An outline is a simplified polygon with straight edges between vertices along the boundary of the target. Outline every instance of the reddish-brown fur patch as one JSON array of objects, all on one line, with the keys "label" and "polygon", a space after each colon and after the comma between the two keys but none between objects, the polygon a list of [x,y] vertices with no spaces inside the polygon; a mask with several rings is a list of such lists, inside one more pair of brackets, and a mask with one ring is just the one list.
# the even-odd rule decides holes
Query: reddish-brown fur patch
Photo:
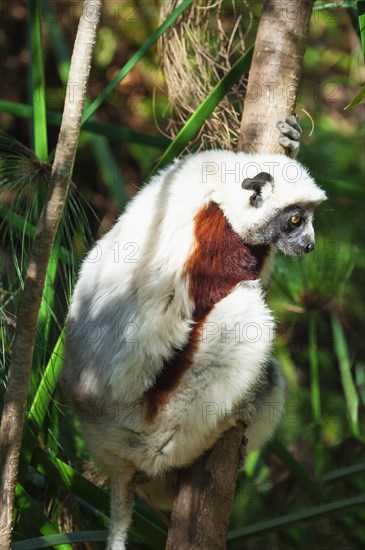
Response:
[{"label": "reddish-brown fur patch", "polygon": [[245,244],[229,224],[220,208],[214,203],[209,203],[206,207],[202,208],[195,217],[195,246],[185,265],[185,273],[189,279],[190,295],[195,305],[193,316],[194,324],[187,343],[181,350],[177,350],[173,357],[167,361],[156,379],[154,385],[144,394],[146,416],[147,420],[152,420],[158,411],[167,401],[170,394],[177,386],[185,371],[192,365],[194,355],[201,339],[200,333],[202,325],[215,304],[227,296],[239,282],[257,279],[262,268],[269,251],[269,246],[250,246]]}]

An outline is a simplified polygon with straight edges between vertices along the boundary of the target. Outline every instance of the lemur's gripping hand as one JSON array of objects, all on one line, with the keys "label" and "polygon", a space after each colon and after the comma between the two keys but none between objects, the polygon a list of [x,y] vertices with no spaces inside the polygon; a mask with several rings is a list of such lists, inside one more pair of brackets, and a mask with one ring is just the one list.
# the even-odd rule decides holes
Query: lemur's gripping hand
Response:
[{"label": "lemur's gripping hand", "polygon": [[278,121],[276,126],[280,132],[280,135],[278,140],[280,145],[285,148],[287,154],[293,158],[295,158],[297,154],[299,149],[300,141],[302,130],[298,122],[298,118],[295,114],[293,115],[287,115],[284,121]]}]

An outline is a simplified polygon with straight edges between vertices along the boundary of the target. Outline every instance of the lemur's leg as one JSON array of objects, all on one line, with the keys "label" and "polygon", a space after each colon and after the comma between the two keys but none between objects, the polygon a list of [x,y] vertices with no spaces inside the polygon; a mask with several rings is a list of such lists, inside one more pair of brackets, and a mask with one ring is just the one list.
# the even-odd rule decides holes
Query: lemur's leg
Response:
[{"label": "lemur's leg", "polygon": [[297,154],[299,149],[302,130],[298,122],[298,118],[295,114],[293,115],[288,115],[285,117],[285,121],[278,121],[276,126],[280,132],[280,135],[278,139],[280,145],[285,148],[287,154],[293,158],[295,158]]},{"label": "lemur's leg", "polygon": [[135,484],[134,478],[136,471],[135,467],[130,463],[126,461],[120,461],[120,471],[111,477],[111,522],[107,546],[108,550],[126,550],[127,531],[131,522],[133,505],[134,488]]}]

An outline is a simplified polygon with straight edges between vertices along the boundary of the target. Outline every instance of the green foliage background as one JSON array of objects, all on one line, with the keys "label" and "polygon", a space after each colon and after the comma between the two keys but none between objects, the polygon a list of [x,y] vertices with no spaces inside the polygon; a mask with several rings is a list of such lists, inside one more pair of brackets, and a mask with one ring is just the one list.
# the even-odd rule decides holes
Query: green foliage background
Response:
[{"label": "green foliage background", "polygon": [[[364,544],[364,427],[365,378],[364,327],[364,110],[361,102],[344,111],[364,86],[363,2],[316,3],[297,108],[304,131],[300,158],[330,196],[319,212],[316,221],[317,245],[315,253],[301,259],[277,256],[269,301],[279,321],[275,352],[284,367],[288,388],[286,410],[278,434],[264,452],[250,455],[245,471],[239,474],[228,542],[228,549],[289,548],[358,548]],[[137,0],[105,3],[89,88],[89,99],[74,172],[74,180],[49,267],[39,320],[17,495],[14,541],[14,550],[55,546],[62,548],[103,548],[109,520],[107,479],[92,465],[71,409],[62,403],[56,384],[62,361],[62,328],[79,263],[93,241],[106,231],[138,188],[160,164],[182,152],[221,97],[222,90],[249,68],[250,50],[220,85],[173,142],[155,127],[164,128],[170,115],[155,43],[158,35],[158,2]],[[3,51],[0,106],[1,112],[0,163],[1,347],[2,354],[1,387],[3,393],[16,321],[16,314],[34,229],[44,202],[52,154],[57,138],[71,51],[82,3],[34,1],[30,3],[6,1],[0,3],[3,26],[0,40]],[[160,549],[164,546],[166,522],[163,516],[138,499],[130,539],[132,548]],[[261,3],[248,3],[254,16],[252,45]]]}]

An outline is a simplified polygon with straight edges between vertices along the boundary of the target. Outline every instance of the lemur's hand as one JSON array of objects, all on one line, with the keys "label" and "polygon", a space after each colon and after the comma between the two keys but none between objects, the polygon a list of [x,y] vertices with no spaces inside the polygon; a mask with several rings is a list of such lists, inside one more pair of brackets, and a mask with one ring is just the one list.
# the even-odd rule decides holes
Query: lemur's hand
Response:
[{"label": "lemur's hand", "polygon": [[278,121],[276,126],[280,132],[280,135],[278,139],[280,145],[285,148],[286,153],[293,158],[295,158],[297,154],[299,149],[300,141],[302,130],[298,122],[298,118],[296,114],[292,115],[288,115],[285,117],[285,121]]}]

